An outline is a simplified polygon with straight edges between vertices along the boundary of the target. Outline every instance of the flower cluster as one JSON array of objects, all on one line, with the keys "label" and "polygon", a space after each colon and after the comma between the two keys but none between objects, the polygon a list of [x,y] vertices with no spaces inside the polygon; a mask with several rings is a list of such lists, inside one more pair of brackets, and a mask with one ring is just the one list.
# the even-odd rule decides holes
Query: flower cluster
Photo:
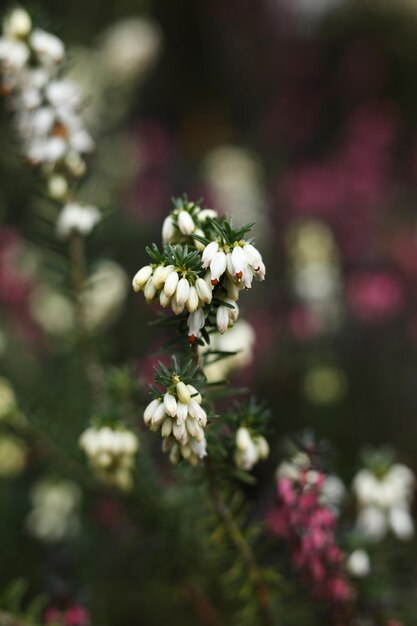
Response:
[{"label": "flower cluster", "polygon": [[327,476],[314,465],[308,456],[309,462],[305,463],[304,457],[301,464],[296,457],[295,463],[286,463],[284,467],[278,470],[277,490],[278,500],[276,506],[269,516],[270,527],[273,532],[287,541],[291,551],[292,563],[303,579],[309,583],[315,596],[330,603],[336,610],[348,606],[352,597],[352,591],[349,584],[345,568],[345,556],[337,544],[335,536],[335,529],[337,514],[329,505],[323,503],[323,489]]},{"label": "flower cluster", "polygon": [[155,388],[155,399],[150,402],[144,411],[144,422],[154,431],[160,430],[163,438],[163,450],[170,453],[170,462],[177,463],[182,457],[194,465],[206,456],[206,440],[204,430],[207,424],[207,413],[202,407],[202,396],[193,384],[196,371],[192,367],[191,363],[181,369],[173,356],[171,369],[166,368],[163,364],[159,362],[159,369],[156,369],[155,382],[165,390],[160,391]]},{"label": "flower cluster", "polygon": [[244,288],[250,288],[254,277],[260,280],[265,279],[265,267],[260,254],[250,241],[244,238],[251,228],[251,224],[235,230],[225,218],[220,219],[215,212],[208,209],[201,209],[198,204],[190,202],[185,198],[174,200],[175,208],[165,220],[162,235],[164,246],[162,254],[155,245],[147,250],[153,262],[141,268],[133,278],[133,287],[135,291],[143,290],[147,303],[158,300],[163,308],[170,306],[175,315],[180,315],[184,312],[188,313],[186,321],[188,340],[192,345],[201,337],[204,328],[217,328],[218,332],[223,333],[237,321],[239,313],[237,302],[240,290]]},{"label": "flower cluster", "polygon": [[25,521],[26,528],[30,534],[44,542],[53,543],[74,536],[80,530],[80,523],[79,512],[82,494],[78,485],[70,480],[63,480],[41,479],[30,492],[32,508]]},{"label": "flower cluster", "polygon": [[91,466],[99,479],[106,484],[124,490],[129,490],[132,486],[132,473],[134,462],[134,456],[140,446],[137,436],[131,431],[121,427],[113,428],[109,426],[93,426],[86,429],[82,434],[79,441],[80,446],[87,456]]},{"label": "flower cluster", "polygon": [[162,239],[164,245],[176,243],[193,241],[197,248],[201,250],[205,246],[193,236],[204,237],[204,227],[209,218],[214,219],[218,217],[217,212],[211,209],[202,209],[197,202],[191,202],[190,203],[186,197],[174,199],[174,208],[164,220],[162,228]]},{"label": "flower cluster", "polygon": [[77,84],[60,76],[65,58],[64,42],[52,34],[34,27],[30,16],[24,9],[16,8],[9,13],[3,24],[3,34],[0,38],[0,68],[2,76],[1,88],[3,94],[7,96],[11,109],[15,116],[16,126],[22,145],[24,156],[30,165],[39,169],[48,181],[48,194],[66,205],[58,221],[59,234],[65,236],[74,229],[85,234],[91,231],[98,219],[97,208],[85,207],[70,198],[70,188],[73,182],[83,176],[86,170],[85,158],[94,148],[94,143],[81,118],[83,100]]},{"label": "flower cluster", "polygon": [[45,611],[44,618],[44,624],[51,624],[54,626],[90,626],[91,622],[89,613],[84,607],[77,605],[72,605],[62,610],[55,607],[50,607]]},{"label": "flower cluster", "polygon": [[235,462],[238,467],[245,470],[251,470],[255,464],[262,460],[267,458],[269,454],[269,447],[267,441],[263,436],[254,434],[247,428],[242,426],[236,431],[236,439]]},{"label": "flower cluster", "polygon": [[369,460],[368,467],[360,470],[356,475],[353,482],[353,490],[356,496],[359,510],[357,521],[357,531],[366,541],[377,542],[383,539],[390,529],[400,540],[405,541],[411,539],[414,533],[414,526],[410,510],[415,482],[415,477],[412,471],[404,465],[392,462],[383,452],[374,452]]}]

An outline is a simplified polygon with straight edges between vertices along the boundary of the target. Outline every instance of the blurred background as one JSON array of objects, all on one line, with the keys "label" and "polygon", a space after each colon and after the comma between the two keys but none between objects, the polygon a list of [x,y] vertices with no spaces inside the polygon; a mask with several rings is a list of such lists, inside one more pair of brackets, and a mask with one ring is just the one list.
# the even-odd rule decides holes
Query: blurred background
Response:
[{"label": "blurred background", "polygon": [[[242,314],[252,327],[245,329],[246,367],[236,378],[249,386],[272,408],[271,456],[258,472],[259,484],[252,495],[259,504],[272,489],[271,478],[280,458],[282,437],[308,428],[331,443],[334,468],[348,483],[358,468],[358,453],[365,444],[392,444],[402,459],[417,471],[417,183],[417,0],[183,0],[96,0],[61,3],[43,0],[29,7],[43,26],[60,35],[69,47],[69,74],[81,83],[87,99],[85,119],[98,144],[81,197],[104,210],[105,222],[89,241],[89,325],[100,334],[100,350],[114,366],[128,362],[144,384],[152,374],[149,353],[157,349],[160,335],[146,326],[156,313],[129,292],[131,277],[146,261],[145,246],[150,241],[160,242],[161,223],[171,205],[170,198],[186,191],[190,197],[233,217],[237,224],[256,220],[256,246],[263,251],[268,271],[266,282],[247,294]],[[24,411],[52,425],[55,417],[67,425],[67,438],[75,438],[85,422],[83,395],[75,397],[66,381],[78,373],[68,354],[73,321],[60,247],[49,227],[55,212],[41,196],[33,193],[37,181],[21,161],[8,114],[1,112],[0,193],[0,366],[2,375],[13,380]],[[2,584],[20,574],[22,545],[33,577],[39,577],[39,549],[17,523],[30,506],[15,485],[34,478],[17,472],[15,482],[1,483]],[[159,608],[130,589],[122,614],[102,608],[100,624],[130,624],[140,605],[145,626],[167,617],[176,599]],[[93,508],[105,534],[112,525],[123,526],[126,555],[133,532],[116,502],[103,499]],[[108,592],[110,572],[123,587],[125,560],[107,557],[95,573],[100,593]],[[55,572],[54,585],[72,578],[59,570],[69,566],[66,554],[50,554]],[[150,556],[134,551],[136,578],[147,578],[138,564]],[[179,612],[177,624],[193,624],[192,619]],[[88,579],[94,566],[90,562],[81,575]]]}]

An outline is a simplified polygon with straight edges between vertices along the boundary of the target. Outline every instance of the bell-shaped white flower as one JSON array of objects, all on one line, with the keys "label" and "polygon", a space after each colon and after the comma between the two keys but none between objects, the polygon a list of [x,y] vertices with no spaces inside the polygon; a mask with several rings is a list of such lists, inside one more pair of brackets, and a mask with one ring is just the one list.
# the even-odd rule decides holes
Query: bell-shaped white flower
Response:
[{"label": "bell-shaped white flower", "polygon": [[217,310],[216,315],[216,322],[218,331],[221,335],[226,331],[229,325],[229,310],[225,305],[220,305]]},{"label": "bell-shaped white flower", "polygon": [[147,406],[144,412],[144,418],[145,424],[149,424],[155,411],[161,404],[161,400],[159,399],[153,399]]},{"label": "bell-shaped white flower", "polygon": [[176,384],[176,390],[179,401],[183,403],[188,405],[189,402],[191,398],[191,396],[190,392],[184,382],[181,381]]},{"label": "bell-shaped white flower", "polygon": [[188,335],[188,339],[190,343],[194,343],[198,337],[200,331],[204,326],[205,322],[205,318],[203,309],[198,309],[190,314],[187,319],[187,325],[189,330]]},{"label": "bell-shaped white flower", "polygon": [[149,279],[152,275],[153,269],[150,265],[146,265],[139,270],[135,275],[132,282],[132,285],[135,292],[142,290]]},{"label": "bell-shaped white flower", "polygon": [[177,412],[177,401],[173,394],[167,392],[164,396],[164,402],[165,410],[168,415],[172,417],[175,417]]},{"label": "bell-shaped white flower", "polygon": [[175,228],[173,219],[171,215],[170,215],[165,218],[163,223],[162,230],[162,236],[163,244],[165,245],[170,243],[174,241],[175,235]]},{"label": "bell-shaped white flower", "polygon": [[160,289],[164,284],[168,277],[175,269],[174,265],[170,265],[166,266],[160,265],[155,268],[153,275],[153,283],[156,289]]},{"label": "bell-shaped white flower", "polygon": [[210,242],[205,248],[202,255],[202,264],[203,268],[208,268],[212,260],[215,255],[219,250],[219,244],[216,242]]},{"label": "bell-shaped white flower", "polygon": [[359,578],[363,578],[369,575],[371,570],[371,566],[370,559],[368,554],[365,550],[359,549],[355,549],[349,556],[346,563],[348,571],[352,576]]},{"label": "bell-shaped white flower", "polygon": [[193,232],[195,228],[195,224],[189,212],[185,210],[181,210],[178,215],[178,226],[181,233],[185,235],[189,235]]},{"label": "bell-shaped white flower", "polygon": [[255,271],[258,271],[262,262],[262,258],[258,250],[250,243],[246,243],[243,247],[243,251],[247,264],[251,266]]},{"label": "bell-shaped white flower", "polygon": [[197,291],[195,287],[196,286],[190,286],[189,295],[186,303],[186,307],[189,312],[189,313],[193,313],[198,307],[199,303],[199,299]]},{"label": "bell-shaped white flower", "polygon": [[195,286],[198,296],[200,300],[203,304],[207,304],[211,302],[212,298],[212,287],[210,283],[210,287],[206,281],[199,277],[195,281]]},{"label": "bell-shaped white flower", "polygon": [[176,291],[179,280],[179,278],[178,273],[174,271],[169,274],[165,282],[163,290],[166,295],[167,296],[172,297],[175,292]]},{"label": "bell-shaped white flower", "polygon": [[186,278],[181,278],[178,283],[176,290],[176,300],[179,305],[185,305],[188,299],[190,291],[190,284]]},{"label": "bell-shaped white flower", "polygon": [[227,263],[226,258],[226,254],[222,251],[220,251],[215,253],[210,263],[211,281],[212,284],[215,285],[219,282],[220,277],[222,276],[226,269],[226,265]]},{"label": "bell-shaped white flower", "polygon": [[247,261],[243,249],[239,246],[235,246],[231,254],[231,258],[233,270],[234,277],[239,281],[243,279],[243,273],[247,265]]}]

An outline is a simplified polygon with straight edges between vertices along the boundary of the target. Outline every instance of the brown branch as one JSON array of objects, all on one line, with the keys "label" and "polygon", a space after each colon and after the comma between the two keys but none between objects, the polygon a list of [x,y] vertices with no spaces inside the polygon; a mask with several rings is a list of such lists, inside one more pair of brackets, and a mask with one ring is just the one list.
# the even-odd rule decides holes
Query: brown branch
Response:
[{"label": "brown branch", "polygon": [[206,467],[210,493],[216,514],[223,525],[231,541],[243,562],[249,573],[255,594],[259,610],[259,615],[263,626],[273,626],[273,620],[270,608],[269,592],[261,571],[258,565],[252,549],[245,538],[236,522],[230,509],[218,489],[215,471],[209,460],[206,460]]}]

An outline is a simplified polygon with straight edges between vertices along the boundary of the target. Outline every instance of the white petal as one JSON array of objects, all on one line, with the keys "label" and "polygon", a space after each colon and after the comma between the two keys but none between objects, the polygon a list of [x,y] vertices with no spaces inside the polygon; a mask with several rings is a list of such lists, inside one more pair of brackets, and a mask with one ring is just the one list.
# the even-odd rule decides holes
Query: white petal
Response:
[{"label": "white petal", "polygon": [[221,305],[217,310],[216,317],[217,328],[220,333],[223,334],[226,330],[228,328],[229,322],[229,315],[228,308],[224,306]]},{"label": "white petal", "polygon": [[236,246],[233,250],[231,255],[232,259],[233,272],[235,277],[239,280],[241,280],[246,266],[246,258],[242,248],[240,246]]},{"label": "white petal", "polygon": [[172,242],[174,238],[175,234],[175,232],[174,223],[171,215],[167,216],[169,217],[166,217],[163,223],[162,232],[162,239],[164,244],[167,244]]},{"label": "white petal", "polygon": [[158,399],[153,399],[148,405],[145,410],[144,415],[144,420],[146,424],[148,424],[152,417],[155,411],[159,406],[162,402]]},{"label": "white petal", "polygon": [[243,250],[247,263],[253,267],[257,271],[262,261],[262,258],[258,250],[251,244],[248,243],[244,245]]},{"label": "white petal", "polygon": [[211,279],[212,284],[217,283],[220,278],[226,269],[226,256],[224,252],[220,251],[215,254],[210,263]]},{"label": "white petal", "polygon": [[192,313],[197,309],[199,303],[199,299],[196,288],[192,286],[191,285],[188,298],[186,303],[186,307],[189,312]]},{"label": "white petal", "polygon": [[188,405],[189,402],[191,397],[190,393],[186,385],[181,380],[176,386],[176,390],[179,401],[183,403]]},{"label": "white petal", "polygon": [[181,232],[185,235],[190,235],[194,231],[195,225],[193,220],[190,214],[184,210],[180,210],[178,217],[178,226]]},{"label": "white petal", "polygon": [[202,264],[203,268],[207,268],[210,264],[214,256],[218,251],[220,245],[216,242],[210,242],[206,247],[203,252],[202,257]]},{"label": "white petal", "polygon": [[152,266],[148,265],[141,268],[135,275],[132,282],[133,287],[136,292],[141,290],[145,285],[152,274],[153,271]]},{"label": "white petal", "polygon": [[179,281],[179,277],[177,272],[171,272],[167,278],[164,285],[164,292],[166,295],[172,297],[175,292]]},{"label": "white petal", "polygon": [[190,284],[186,278],[181,278],[178,283],[176,290],[176,300],[179,305],[185,305],[188,299],[190,291]]},{"label": "white petal", "polygon": [[212,299],[212,288],[211,283],[208,285],[206,281],[199,277],[196,281],[195,286],[199,299],[205,304],[210,303]]},{"label": "white petal", "polygon": [[171,394],[167,392],[164,396],[164,404],[166,412],[169,416],[174,417],[176,416],[177,410],[177,402],[175,397]]}]

